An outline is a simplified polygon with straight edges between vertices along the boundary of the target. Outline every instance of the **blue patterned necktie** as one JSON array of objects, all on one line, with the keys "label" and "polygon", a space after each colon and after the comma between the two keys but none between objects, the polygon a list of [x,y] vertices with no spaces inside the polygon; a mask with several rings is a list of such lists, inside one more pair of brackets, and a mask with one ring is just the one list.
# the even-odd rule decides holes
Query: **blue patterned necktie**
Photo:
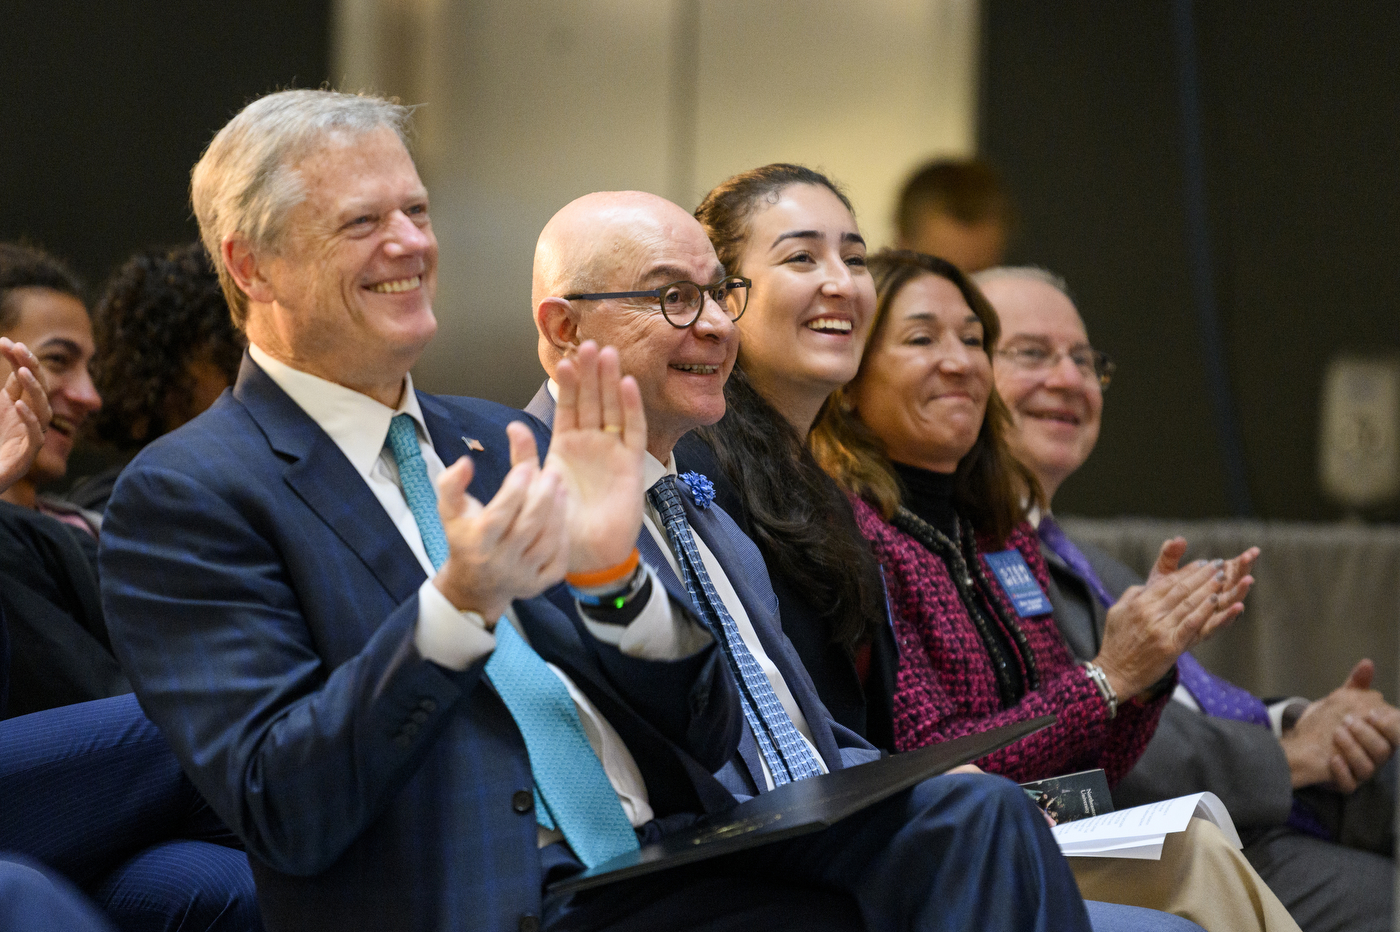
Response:
[{"label": "blue patterned necktie", "polygon": [[661,478],[648,492],[648,499],[659,514],[682,572],[684,584],[704,622],[720,642],[740,689],[744,715],[771,775],[774,787],[823,772],[811,748],[791,720],[765,674],[747,647],[732,617],[719,596],[706,569],[685,515],[675,477],[667,475]]},{"label": "blue patterned necktie", "polygon": [[[496,647],[484,671],[511,714],[525,741],[535,786],[536,820],[542,827],[560,830],[579,859],[590,868],[638,848],[637,837],[580,723],[576,707],[564,685],[504,616],[495,628]],[[413,418],[403,413],[392,418],[387,443],[395,458],[404,495],[417,524],[429,559],[439,569],[448,556],[447,540],[437,511],[436,493],[428,478]]]}]

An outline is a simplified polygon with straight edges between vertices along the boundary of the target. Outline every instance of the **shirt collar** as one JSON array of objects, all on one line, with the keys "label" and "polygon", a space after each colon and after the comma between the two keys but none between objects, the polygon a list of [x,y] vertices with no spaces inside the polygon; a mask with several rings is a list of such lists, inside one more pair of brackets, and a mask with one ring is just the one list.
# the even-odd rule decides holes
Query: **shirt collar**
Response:
[{"label": "shirt collar", "polygon": [[677,476],[674,453],[669,456],[666,463],[662,463],[651,452],[645,452],[643,465],[645,488],[649,490],[664,476]]},{"label": "shirt collar", "polygon": [[368,478],[384,447],[391,419],[399,413],[409,414],[415,422],[420,441],[431,442],[410,374],[405,376],[405,388],[398,409],[391,408],[365,394],[292,367],[272,357],[254,343],[249,345],[249,354],[264,371],[336,444],[361,476]]}]

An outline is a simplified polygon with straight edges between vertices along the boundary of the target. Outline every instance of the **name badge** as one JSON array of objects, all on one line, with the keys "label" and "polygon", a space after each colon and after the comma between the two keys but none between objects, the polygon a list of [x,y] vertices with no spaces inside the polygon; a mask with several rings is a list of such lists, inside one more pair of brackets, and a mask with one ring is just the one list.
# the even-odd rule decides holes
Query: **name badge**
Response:
[{"label": "name badge", "polygon": [[1024,617],[1047,614],[1053,610],[1047,597],[1039,585],[1020,552],[1013,548],[1005,551],[986,555],[986,560],[1004,591],[1011,601],[1019,616]]}]

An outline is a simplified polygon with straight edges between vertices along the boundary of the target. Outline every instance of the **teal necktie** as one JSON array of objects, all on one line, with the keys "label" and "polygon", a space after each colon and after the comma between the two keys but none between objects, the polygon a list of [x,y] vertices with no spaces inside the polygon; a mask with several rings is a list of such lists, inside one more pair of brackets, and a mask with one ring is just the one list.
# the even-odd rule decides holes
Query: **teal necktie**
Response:
[{"label": "teal necktie", "polygon": [[[589,868],[639,848],[635,833],[581,725],[575,705],[564,685],[503,615],[495,629],[497,645],[484,670],[515,721],[525,742],[535,783],[536,819],[541,826],[561,831],[578,858]],[[402,413],[391,420],[387,443],[394,454],[404,495],[417,524],[430,562],[439,569],[449,553],[438,512],[435,491],[429,480],[412,417]]]}]

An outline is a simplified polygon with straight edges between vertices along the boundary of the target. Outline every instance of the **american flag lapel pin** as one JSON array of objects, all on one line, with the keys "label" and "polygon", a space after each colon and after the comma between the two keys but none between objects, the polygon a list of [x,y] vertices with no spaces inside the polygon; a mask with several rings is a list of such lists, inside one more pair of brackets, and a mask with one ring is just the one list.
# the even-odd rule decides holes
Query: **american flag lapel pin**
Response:
[{"label": "american flag lapel pin", "polygon": [[469,450],[477,452],[484,452],[484,447],[478,439],[462,436],[461,439]]}]

